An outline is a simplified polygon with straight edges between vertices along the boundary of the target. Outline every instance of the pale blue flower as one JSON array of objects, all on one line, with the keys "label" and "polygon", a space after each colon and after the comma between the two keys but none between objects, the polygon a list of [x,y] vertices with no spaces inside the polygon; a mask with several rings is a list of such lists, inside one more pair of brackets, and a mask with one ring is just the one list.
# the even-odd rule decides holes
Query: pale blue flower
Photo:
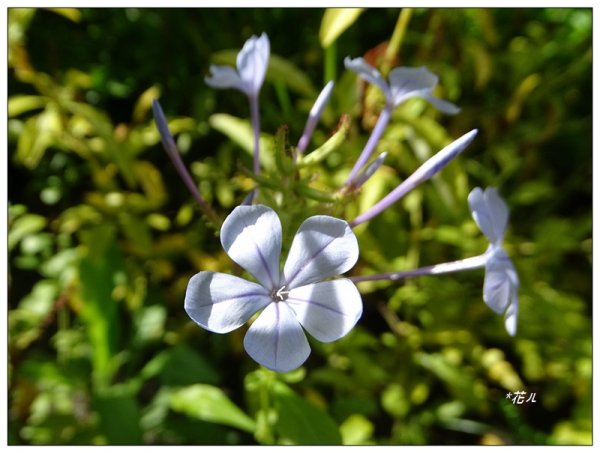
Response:
[{"label": "pale blue flower", "polygon": [[433,92],[439,80],[437,76],[431,72],[425,67],[398,67],[391,70],[388,77],[389,83],[386,81],[378,70],[370,65],[361,57],[352,59],[347,56],[344,61],[346,68],[351,70],[367,81],[379,87],[385,95],[386,103],[393,107],[396,107],[409,98],[417,97],[425,99],[442,112],[449,114],[453,114],[458,113],[460,109],[456,105],[433,96]]},{"label": "pale blue flower", "polygon": [[422,267],[415,269],[404,271],[349,277],[355,283],[368,281],[387,280],[398,280],[420,276],[435,275],[485,268],[483,295],[484,302],[497,313],[505,315],[505,328],[510,335],[515,336],[518,311],[518,297],[519,279],[512,262],[503,249],[502,244],[508,219],[508,208],[495,188],[488,188],[484,191],[477,187],[472,190],[468,197],[470,207],[474,220],[491,243],[484,254],[476,256],[449,262]]},{"label": "pale blue flower", "polygon": [[486,304],[498,314],[505,314],[505,326],[510,335],[515,335],[518,312],[518,297],[519,279],[513,264],[502,247],[504,235],[508,220],[508,208],[495,188],[487,188],[484,192],[478,187],[473,189],[469,195],[468,200],[473,218],[481,230],[489,240],[490,244],[486,252],[485,275],[483,297]]},{"label": "pale blue flower", "polygon": [[258,100],[260,91],[266,74],[270,53],[270,43],[267,35],[263,32],[260,37],[253,36],[247,40],[237,56],[237,71],[229,66],[211,65],[210,69],[211,75],[204,78],[207,84],[215,88],[235,88],[245,93],[248,97],[253,134],[253,169],[255,174],[259,174],[260,168],[259,154],[260,150],[260,114]]},{"label": "pale blue flower", "polygon": [[460,109],[453,104],[433,96],[433,91],[438,82],[438,77],[424,67],[413,68],[407,67],[399,67],[392,69],[389,75],[389,84],[378,70],[370,65],[361,57],[353,59],[346,57],[344,61],[346,68],[356,73],[365,80],[381,89],[386,99],[386,103],[364,148],[346,180],[346,185],[356,185],[355,179],[374,151],[382,136],[385,129],[391,118],[393,110],[407,99],[417,97],[425,99],[440,111],[449,114],[457,114]]},{"label": "pale blue flower", "polygon": [[230,258],[251,274],[258,283],[223,273],[203,271],[192,277],[188,285],[185,300],[185,310],[196,323],[210,331],[218,333],[229,332],[243,325],[258,311],[263,310],[249,328],[244,339],[244,348],[253,359],[266,367],[279,372],[291,371],[303,364],[310,352],[310,347],[303,329],[321,342],[332,342],[346,335],[354,326],[362,314],[362,300],[356,286],[347,278],[329,279],[350,270],[357,261],[359,252],[356,238],[347,222],[333,217],[321,215],[308,218],[299,228],[293,240],[284,267],[280,270],[282,239],[281,223],[276,213],[265,205],[237,206],[224,222],[221,232],[221,243]]},{"label": "pale blue flower", "polygon": [[254,35],[246,41],[243,47],[237,56],[237,71],[231,67],[218,65],[211,65],[210,68],[211,75],[205,78],[205,82],[212,87],[217,88],[235,88],[245,93],[250,97],[256,97],[260,90],[264,81],[270,54],[270,43],[267,35],[264,33],[259,37]]}]

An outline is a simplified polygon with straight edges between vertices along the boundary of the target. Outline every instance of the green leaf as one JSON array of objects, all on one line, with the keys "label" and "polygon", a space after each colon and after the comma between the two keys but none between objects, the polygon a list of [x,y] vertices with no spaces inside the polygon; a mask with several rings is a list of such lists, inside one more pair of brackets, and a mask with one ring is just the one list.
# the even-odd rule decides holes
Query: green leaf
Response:
[{"label": "green leaf", "polygon": [[197,384],[179,390],[174,392],[171,397],[171,408],[175,411],[183,413],[193,418],[204,421],[231,426],[249,432],[253,432],[255,428],[255,422],[229,399],[221,389],[210,385],[202,384]]},{"label": "green leaf", "polygon": [[123,269],[122,255],[114,239],[114,229],[105,226],[89,230],[83,237],[88,253],[81,261],[79,269],[82,305],[80,318],[84,321],[92,348],[92,363],[95,383],[101,387],[108,383],[113,371],[113,357],[116,351],[117,337],[119,333],[118,323],[117,302],[113,297],[115,275]]},{"label": "green leaf", "polygon": [[302,398],[282,382],[276,382],[274,388],[274,399],[278,414],[278,417],[275,428],[278,434],[287,441],[302,445],[340,445],[342,441],[338,427],[335,422],[326,412]]},{"label": "green leaf", "polygon": [[43,108],[46,104],[48,100],[44,97],[40,96],[28,95],[17,95],[11,96],[8,100],[8,117],[11,118],[21,115],[23,113],[33,110]]},{"label": "green leaf", "polygon": [[340,429],[344,445],[362,445],[369,444],[374,431],[373,423],[364,416],[359,414],[354,414],[347,418],[340,427]]},{"label": "green leaf", "polygon": [[129,187],[136,187],[136,182],[131,153],[124,143],[115,140],[113,124],[107,115],[103,112],[87,104],[69,101],[64,103],[64,107],[70,111],[75,116],[82,117],[91,124],[99,138],[103,139],[104,145],[103,150],[108,158],[112,160],[117,165]]},{"label": "green leaf", "polygon": [[23,239],[28,236],[36,233],[44,229],[47,222],[45,217],[35,214],[26,214],[15,219],[13,223],[9,226],[8,237],[8,247],[9,251],[13,249]]},{"label": "green leaf", "polygon": [[324,13],[319,32],[319,39],[322,47],[325,48],[329,47],[343,32],[353,24],[364,10],[364,8],[329,8]]},{"label": "green leaf", "polygon": [[[249,121],[245,120],[226,114],[214,114],[209,117],[209,124],[215,129],[223,133],[238,145],[251,156],[253,155],[253,131]],[[260,153],[259,157],[261,165],[266,169],[273,169],[275,164],[273,154],[271,151],[273,144],[273,137],[267,134],[261,134],[259,145],[260,147]]]},{"label": "green leaf", "polygon": [[35,169],[42,158],[47,148],[53,145],[57,140],[62,128],[59,115],[56,109],[50,107],[39,114],[28,119],[25,123],[24,128],[18,142],[16,156],[17,160],[30,169]]},{"label": "green leaf", "polygon": [[140,426],[141,411],[137,402],[132,394],[130,389],[121,385],[103,391],[95,395],[93,405],[100,417],[100,423],[102,434],[106,436],[108,443],[112,445],[138,445],[142,443],[142,432]]},{"label": "green leaf", "polygon": [[160,382],[165,386],[185,386],[200,382],[211,384],[216,384],[219,379],[219,375],[207,360],[195,351],[187,346],[181,344],[161,352],[152,359],[145,365],[140,374],[143,379],[148,379],[157,375]]}]

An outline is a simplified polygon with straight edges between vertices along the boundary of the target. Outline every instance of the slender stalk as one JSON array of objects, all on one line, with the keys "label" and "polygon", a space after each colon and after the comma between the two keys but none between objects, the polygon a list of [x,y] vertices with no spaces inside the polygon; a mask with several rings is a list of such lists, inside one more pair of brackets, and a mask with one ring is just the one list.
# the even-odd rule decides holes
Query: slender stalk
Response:
[{"label": "slender stalk", "polygon": [[389,43],[385,51],[384,62],[381,71],[384,76],[389,72],[394,56],[398,54],[412,14],[412,8],[402,8],[400,13],[392,35],[389,41]]},{"label": "slender stalk", "polygon": [[344,185],[351,185],[359,171],[366,163],[374,151],[385,129],[391,118],[392,110],[393,107],[388,103],[382,111],[372,132],[362,152],[350,173]]},{"label": "slender stalk", "polygon": [[399,280],[414,277],[428,275],[433,275],[456,272],[476,269],[484,267],[488,258],[488,253],[468,258],[440,264],[427,266],[407,271],[395,272],[378,274],[363,276],[359,276],[349,277],[350,280],[356,283],[359,282],[385,280]]},{"label": "slender stalk", "polygon": [[328,47],[324,49],[324,59],[325,57],[324,66],[324,84],[329,80],[335,80],[337,71],[337,45],[335,41],[328,46]]},{"label": "slender stalk", "polygon": [[167,122],[162,109],[158,101],[154,99],[152,105],[155,121],[161,138],[161,142],[164,148],[181,178],[189,191],[195,199],[201,210],[214,225],[218,228],[220,225],[220,220],[210,205],[204,200],[181,158],[180,153],[169,130]]},{"label": "slender stalk", "polygon": [[252,96],[248,96],[249,100],[250,107],[251,121],[254,134],[254,144],[253,163],[253,167],[254,173],[258,175],[260,172],[260,162],[259,158],[260,146],[260,115],[258,103],[258,98],[257,94]]}]

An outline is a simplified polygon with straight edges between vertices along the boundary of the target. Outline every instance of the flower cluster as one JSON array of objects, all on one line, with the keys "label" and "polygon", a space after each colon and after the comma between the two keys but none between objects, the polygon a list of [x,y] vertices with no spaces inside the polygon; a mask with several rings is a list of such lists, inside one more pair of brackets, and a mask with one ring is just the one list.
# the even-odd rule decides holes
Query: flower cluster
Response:
[{"label": "flower cluster", "polygon": [[[492,310],[505,316],[505,326],[510,335],[516,334],[519,282],[514,266],[502,246],[509,210],[495,188],[473,189],[467,199],[475,222],[491,243],[484,254],[475,257],[404,271],[344,278],[338,276],[352,269],[359,257],[358,240],[351,229],[368,221],[395,203],[420,184],[430,179],[454,159],[474,140],[479,131],[473,129],[457,139],[427,160],[410,176],[373,206],[350,221],[324,215],[309,216],[299,227],[289,249],[284,265],[280,266],[283,245],[281,221],[273,208],[254,203],[256,189],[227,216],[220,229],[221,244],[229,257],[249,274],[255,281],[218,272],[202,271],[190,278],[186,293],[184,307],[190,318],[203,328],[216,333],[227,333],[253,320],[245,335],[244,346],[249,355],[258,363],[278,372],[290,371],[302,365],[309,356],[310,348],[305,331],[320,342],[331,342],[342,338],[356,325],[363,311],[362,302],[356,283],[372,280],[391,280],[485,268],[483,300]],[[395,108],[410,98],[420,97],[445,114],[457,114],[458,106],[432,95],[439,78],[425,68],[398,67],[391,70],[387,80],[363,59],[347,57],[345,67],[381,90],[386,101],[371,135],[343,186],[357,189],[379,169],[385,158],[385,152],[367,164],[379,142]],[[260,37],[252,36],[237,55],[236,68],[212,65],[206,83],[215,88],[235,88],[248,97],[254,136],[253,173],[259,174],[260,137],[259,94],[268,71],[270,43],[264,32]],[[214,218],[215,214],[197,190],[181,161],[159,104],[156,100],[152,106],[163,145],[204,213]],[[310,112],[303,132],[293,152],[294,162],[300,164],[311,137],[335,85],[331,80],[323,89]]]}]

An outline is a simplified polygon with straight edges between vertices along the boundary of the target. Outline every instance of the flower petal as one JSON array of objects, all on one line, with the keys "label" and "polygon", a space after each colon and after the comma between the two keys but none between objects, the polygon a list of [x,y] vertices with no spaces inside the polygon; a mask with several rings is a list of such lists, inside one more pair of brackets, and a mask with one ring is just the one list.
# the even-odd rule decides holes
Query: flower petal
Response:
[{"label": "flower petal", "polygon": [[390,73],[389,77],[390,83],[390,88],[395,107],[399,105],[406,100],[413,97],[420,97],[427,100],[435,107],[442,112],[450,114],[458,113],[460,109],[450,102],[434,97],[432,93],[439,80],[437,76],[431,72],[425,67],[412,68],[408,67],[399,67],[393,69]]},{"label": "flower petal", "polygon": [[363,309],[360,293],[354,284],[349,279],[337,279],[303,286],[291,290],[285,303],[289,305],[295,313],[298,320],[311,335],[321,342],[332,342],[344,336],[353,328],[360,317]]},{"label": "flower petal", "polygon": [[294,288],[325,279],[345,272],[354,266],[358,258],[359,251],[356,237],[347,222],[330,216],[319,215],[308,218],[299,228],[293,240],[283,271],[285,284],[288,289]]},{"label": "flower petal", "polygon": [[519,283],[518,277],[515,269],[510,259],[502,248],[493,248],[485,267],[486,271],[484,281],[483,299],[488,306],[498,314],[502,314],[513,304],[518,303],[517,294]]},{"label": "flower petal", "polygon": [[454,104],[448,101],[435,97],[429,93],[426,93],[419,96],[426,100],[431,104],[438,110],[443,113],[452,115],[456,114],[460,112],[460,108]]},{"label": "flower petal", "polygon": [[255,277],[265,288],[272,290],[278,288],[280,277],[280,259],[282,235],[281,230],[281,224],[277,215],[271,208],[263,205],[243,205],[235,208],[225,220],[221,230],[221,242],[225,250],[232,259]]},{"label": "flower petal", "polygon": [[199,325],[212,332],[221,333],[229,332],[243,325],[251,316],[271,302],[270,298],[266,289],[259,285],[227,274],[204,271],[195,275],[190,279],[186,292],[184,307],[189,316]]},{"label": "flower petal", "polygon": [[362,78],[370,83],[379,87],[383,92],[388,101],[392,101],[392,94],[386,81],[378,70],[369,64],[361,57],[352,59],[349,57],[345,57],[344,63],[346,68],[358,74]]},{"label": "flower petal", "polygon": [[210,76],[205,77],[205,83],[214,88],[234,88],[243,91],[242,80],[237,72],[232,68],[228,66],[214,65],[210,65]]},{"label": "flower petal", "polygon": [[509,306],[505,315],[505,327],[508,333],[512,336],[516,335],[517,326],[518,308],[518,298],[516,292],[513,295],[513,302]]},{"label": "flower petal", "polygon": [[239,74],[243,82],[244,90],[248,96],[254,96],[258,95],[263,83],[267,69],[270,52],[270,43],[267,35],[264,33],[259,37],[253,36],[246,41],[243,47],[237,56],[237,66]]},{"label": "flower petal", "polygon": [[413,67],[398,67],[391,70],[389,75],[390,87],[394,102],[396,106],[408,98],[432,91],[438,83],[438,77],[425,67],[411,68]]},{"label": "flower petal", "polygon": [[269,304],[250,327],[244,339],[244,346],[247,352],[255,361],[268,368],[280,372],[286,372],[297,368],[305,362],[311,352],[307,339],[301,326],[288,305],[282,302]]},{"label": "flower petal", "polygon": [[488,238],[492,244],[498,245],[502,242],[508,219],[508,209],[505,203],[498,194],[497,189],[488,187],[484,192],[479,187],[475,187],[468,196],[468,200],[473,218],[481,230]]}]

